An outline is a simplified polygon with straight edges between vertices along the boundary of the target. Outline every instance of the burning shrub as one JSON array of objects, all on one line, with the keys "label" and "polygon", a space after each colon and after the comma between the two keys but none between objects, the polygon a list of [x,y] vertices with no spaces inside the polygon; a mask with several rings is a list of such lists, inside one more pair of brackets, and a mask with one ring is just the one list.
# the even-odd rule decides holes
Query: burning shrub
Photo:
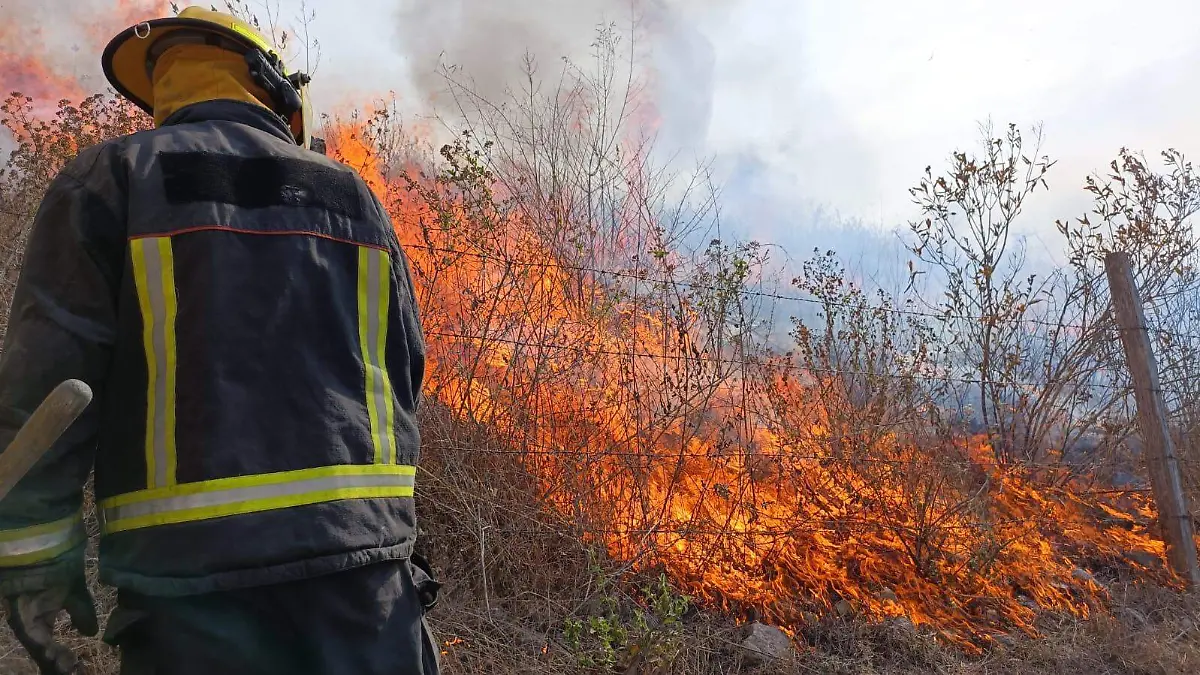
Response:
[{"label": "burning shrub", "polygon": [[[487,439],[472,448],[482,463],[506,456],[530,476],[521,519],[496,521],[492,539],[537,520],[603,549],[625,571],[665,570],[680,589],[705,605],[795,628],[828,611],[880,620],[900,616],[935,627],[950,641],[973,650],[1014,628],[1035,635],[1034,618],[1043,609],[1085,618],[1105,601],[1105,590],[1081,565],[1117,565],[1128,550],[1161,555],[1148,506],[1137,498],[1093,493],[1050,447],[1013,463],[1015,449],[1043,446],[1048,435],[1018,438],[1014,402],[1030,417],[1070,409],[1071,390],[1056,386],[1039,399],[1018,392],[1019,374],[1057,372],[1061,354],[1080,354],[1062,374],[1099,372],[1091,351],[1042,351],[1045,367],[1029,363],[1028,336],[1007,326],[1028,317],[1041,286],[1005,286],[985,292],[1008,303],[987,343],[1014,347],[1001,360],[971,366],[993,411],[1006,410],[1000,432],[971,436],[963,410],[947,404],[962,396],[964,340],[949,341],[962,317],[943,311],[921,316],[919,299],[873,298],[846,280],[831,256],[812,261],[796,284],[820,303],[824,323],[796,325],[797,351],[790,356],[771,347],[758,320],[756,282],[764,259],[758,246],[718,241],[686,249],[711,213],[649,198],[667,191],[651,181],[642,145],[623,143],[619,124],[599,123],[615,106],[592,80],[565,78],[567,84],[541,100],[534,92],[508,106],[490,106],[441,152],[442,170],[430,172],[405,154],[413,145],[396,142],[396,119],[385,113],[330,135],[332,153],[362,170],[387,204],[410,256],[430,338],[430,398],[454,417],[487,428]],[[1076,406],[1097,421],[1105,411]],[[475,135],[479,127],[498,135],[485,141]]]}]

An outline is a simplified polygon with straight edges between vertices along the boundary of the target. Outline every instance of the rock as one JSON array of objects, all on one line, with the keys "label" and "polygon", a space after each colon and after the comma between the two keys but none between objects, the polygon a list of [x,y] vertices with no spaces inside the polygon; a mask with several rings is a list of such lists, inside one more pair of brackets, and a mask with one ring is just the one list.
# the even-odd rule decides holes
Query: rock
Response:
[{"label": "rock", "polygon": [[898,602],[898,597],[892,589],[888,587],[883,587],[876,596],[881,600],[893,602]]},{"label": "rock", "polygon": [[1040,612],[1042,608],[1034,599],[1024,595],[1018,595],[1017,600],[1021,605],[1034,612]]},{"label": "rock", "polygon": [[1146,551],[1136,550],[1125,551],[1124,556],[1132,562],[1147,568],[1158,568],[1161,564],[1161,560],[1158,555]]},{"label": "rock", "polygon": [[1129,622],[1136,623],[1138,628],[1143,628],[1149,624],[1149,618],[1142,612],[1134,608],[1128,607],[1123,607],[1118,610],[1118,614]]},{"label": "rock", "polygon": [[843,618],[847,618],[851,616],[855,613],[854,607],[848,600],[843,599],[834,604],[834,608],[838,615]]},{"label": "rock", "polygon": [[743,663],[752,666],[758,666],[770,662],[786,662],[791,660],[796,656],[790,637],[778,628],[757,622],[748,625],[746,636],[740,644],[739,652]]},{"label": "rock", "polygon": [[536,649],[550,644],[551,640],[546,635],[536,631],[525,628],[517,624],[510,624],[511,633],[517,642],[527,649]]},{"label": "rock", "polygon": [[1075,568],[1071,574],[1072,578],[1080,582],[1093,584],[1099,586],[1100,584],[1090,572],[1082,568]]},{"label": "rock", "polygon": [[1144,481],[1137,475],[1124,470],[1119,470],[1114,472],[1111,478],[1112,487],[1119,490],[1140,488],[1144,486]]},{"label": "rock", "polygon": [[1003,649],[1010,649],[1016,646],[1017,642],[1015,637],[1007,633],[999,633],[991,635],[992,639],[997,646]]}]

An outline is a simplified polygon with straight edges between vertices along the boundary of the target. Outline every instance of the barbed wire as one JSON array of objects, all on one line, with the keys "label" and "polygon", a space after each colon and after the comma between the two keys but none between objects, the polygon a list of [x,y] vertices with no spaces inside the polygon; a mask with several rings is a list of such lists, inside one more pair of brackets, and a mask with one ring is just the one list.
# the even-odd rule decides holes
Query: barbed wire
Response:
[{"label": "barbed wire", "polygon": [[[645,450],[619,449],[630,441],[610,440],[614,447],[602,448],[568,447],[566,443],[556,445],[518,438],[511,441],[512,447],[498,448],[483,444],[475,445],[460,445],[435,441],[425,447],[439,450],[515,457],[532,456],[637,459],[658,462],[666,460],[700,459],[710,461],[728,460],[814,462],[839,462],[850,468],[857,464],[910,467],[916,466],[919,462],[917,458],[895,459],[862,456],[851,452],[840,454],[832,451],[822,454],[793,450],[763,450],[742,445],[708,451],[676,450],[660,447]],[[1083,471],[1091,471],[1094,467],[1083,465],[1075,466],[1060,464],[1034,464],[1017,460],[980,460],[962,456],[956,464],[962,468],[995,469],[1010,471],[1012,476],[1025,477],[1036,474],[1055,474],[1084,477]],[[862,443],[871,434],[865,433],[860,435],[814,436],[809,441],[814,445],[855,442]],[[1177,456],[1174,461],[1178,464],[1200,464],[1200,457]],[[897,447],[915,447],[919,445],[916,441],[896,441]],[[936,460],[948,464],[953,457],[942,454]],[[1063,485],[1057,487],[1069,494],[1079,494]],[[946,439],[947,444],[964,441],[964,438]],[[1121,492],[1128,491],[1118,488],[1113,489]],[[981,432],[975,436],[986,436]]]},{"label": "barbed wire", "polygon": [[[725,290],[716,286],[670,278],[658,278],[653,276],[560,262],[517,260],[479,252],[454,249],[419,243],[405,243],[404,248],[418,248],[441,254],[467,256],[520,267],[537,267],[595,274],[655,284],[707,291],[720,291]],[[900,309],[867,304],[840,303],[802,296],[747,289],[738,290],[738,294],[777,300],[855,309],[876,310],[901,315],[928,318],[979,321],[985,321],[985,317]],[[1026,318],[1008,319],[1057,327],[1083,329],[1083,325],[1075,326]],[[999,317],[991,317],[995,321],[1006,321]]]},{"label": "barbed wire", "polygon": [[[805,523],[785,527],[769,526],[740,528],[730,525],[721,527],[680,525],[653,527],[645,525],[625,528],[614,525],[608,520],[605,524],[534,521],[538,527],[519,527],[489,523],[484,529],[485,533],[534,534],[575,537],[580,533],[591,535],[665,535],[683,538],[695,535],[721,537],[739,535],[748,538],[770,537],[789,538],[808,533],[845,534],[848,527],[863,526],[892,531],[918,531],[924,528],[949,532],[976,532],[985,528],[1056,524],[1057,520],[1051,514],[1040,520],[1021,517],[961,524],[911,525],[871,518],[824,516]],[[1144,527],[1153,527],[1151,523],[1142,523],[1134,516],[1130,515],[1127,522]],[[836,527],[817,525],[813,522],[831,524]],[[706,552],[696,552],[696,556],[705,556]],[[772,517],[763,516],[764,521]]]},{"label": "barbed wire", "polygon": [[[748,366],[812,374],[833,375],[851,375],[867,377],[880,377],[888,379],[938,381],[973,385],[988,384],[1024,387],[1045,387],[1047,382],[1015,381],[999,378],[987,381],[957,376],[916,373],[898,373],[883,371],[864,371],[806,366],[801,364],[751,358],[740,358],[723,357],[701,354],[671,354],[656,352],[640,352],[633,350],[622,350],[510,338],[497,335],[477,336],[438,330],[427,330],[424,335],[448,339],[481,342],[494,342],[521,347],[569,351],[588,356],[607,356],[648,359],[652,360],[714,363],[723,365]],[[1091,387],[1115,391],[1129,390],[1129,386],[1103,383],[1075,383],[1078,388]],[[1171,384],[1173,382],[1160,382],[1160,387]]]},{"label": "barbed wire", "polygon": [[1182,339],[1189,341],[1200,341],[1200,334],[1186,333],[1149,325],[1143,326],[1148,332]]}]

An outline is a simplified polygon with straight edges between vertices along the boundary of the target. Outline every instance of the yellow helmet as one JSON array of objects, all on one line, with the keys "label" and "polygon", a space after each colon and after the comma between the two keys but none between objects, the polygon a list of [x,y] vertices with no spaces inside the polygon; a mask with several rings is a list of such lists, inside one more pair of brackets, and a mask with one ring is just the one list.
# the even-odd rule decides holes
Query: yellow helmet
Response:
[{"label": "yellow helmet", "polygon": [[114,89],[149,114],[153,114],[153,86],[151,76],[154,62],[166,48],[187,38],[203,35],[206,43],[244,54],[256,82],[273,97],[277,111],[286,116],[297,144],[310,148],[311,110],[307,95],[308,74],[300,73],[287,73],[281,60],[265,37],[252,26],[232,15],[190,5],[176,16],[151,20],[129,27],[111,40],[104,51],[102,61],[104,73]]}]

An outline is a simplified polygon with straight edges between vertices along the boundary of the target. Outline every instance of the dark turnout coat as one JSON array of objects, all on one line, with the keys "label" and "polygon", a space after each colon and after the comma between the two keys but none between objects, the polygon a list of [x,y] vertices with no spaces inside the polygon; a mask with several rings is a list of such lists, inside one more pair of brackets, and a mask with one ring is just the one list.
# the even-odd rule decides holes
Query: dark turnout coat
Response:
[{"label": "dark turnout coat", "polygon": [[0,505],[0,595],[35,589],[79,569],[85,540],[81,518],[84,484],[94,466],[100,541],[101,578],[107,583],[149,595],[186,595],[288,581],[410,556],[415,534],[413,491],[419,444],[415,415],[424,372],[425,350],[409,270],[387,214],[355,171],[292,143],[286,126],[266,110],[233,101],[210,101],[183,108],[159,128],[106,142],[83,152],[54,179],[34,221],[0,359],[0,447],[4,447],[39,402],[61,381],[74,377],[89,384],[97,396],[82,417]]}]

